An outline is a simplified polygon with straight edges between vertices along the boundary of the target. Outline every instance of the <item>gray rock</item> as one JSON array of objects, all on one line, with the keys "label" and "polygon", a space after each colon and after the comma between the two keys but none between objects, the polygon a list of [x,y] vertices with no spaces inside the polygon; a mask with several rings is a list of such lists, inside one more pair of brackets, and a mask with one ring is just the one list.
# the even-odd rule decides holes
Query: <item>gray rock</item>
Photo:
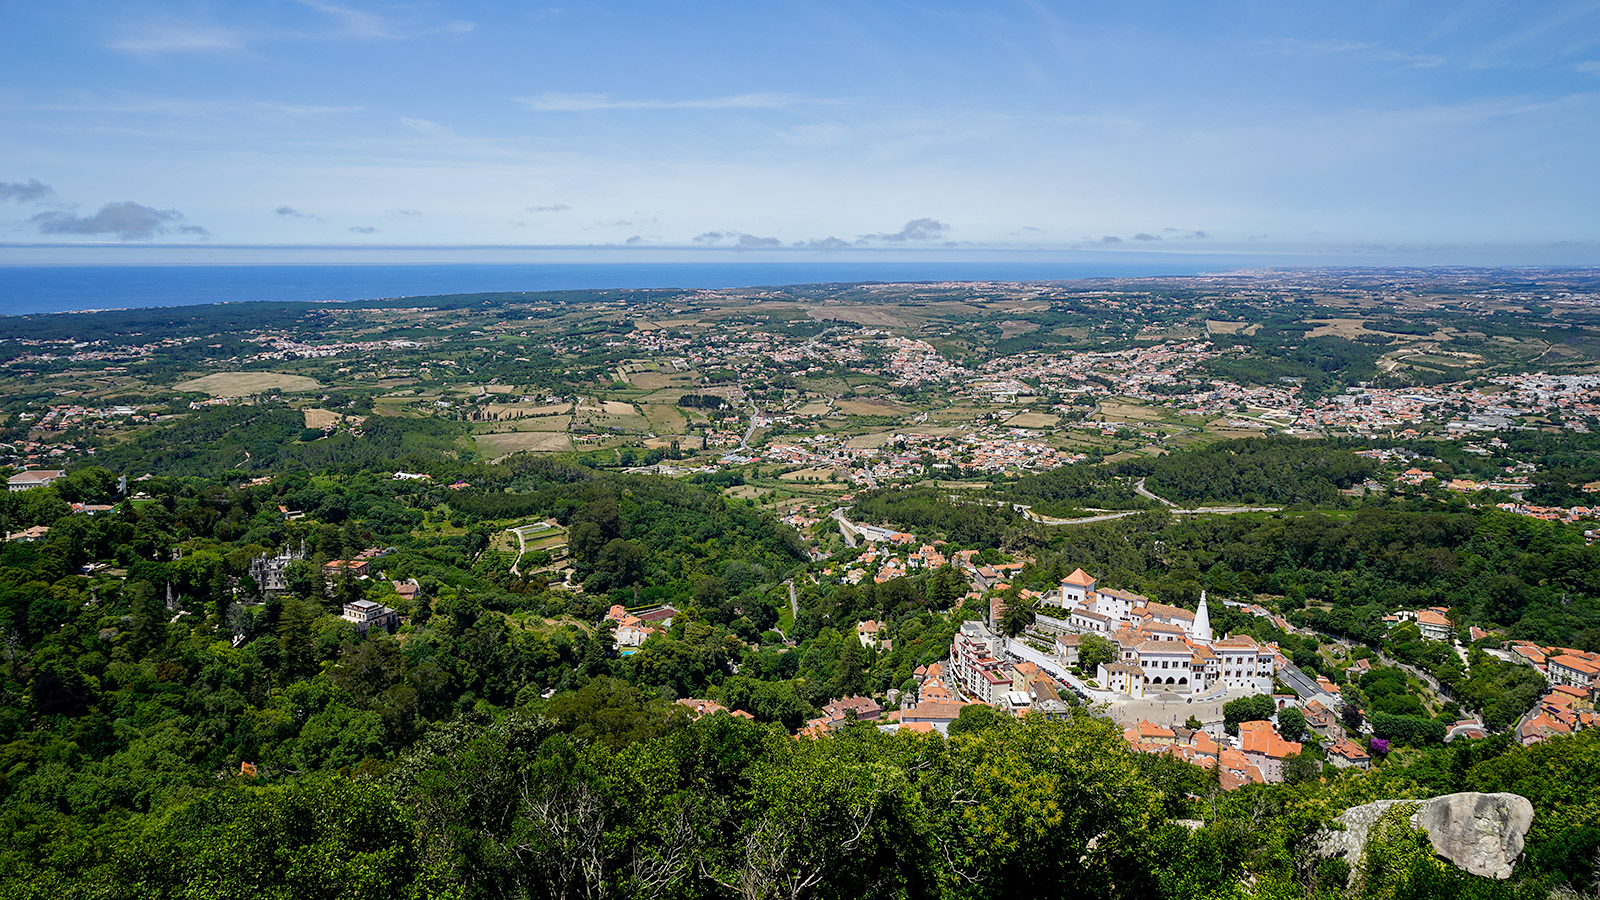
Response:
[{"label": "gray rock", "polygon": [[1358,871],[1370,828],[1395,803],[1412,803],[1418,807],[1409,822],[1427,833],[1435,853],[1471,874],[1499,879],[1508,878],[1524,847],[1524,839],[1533,819],[1533,807],[1527,799],[1517,794],[1462,792],[1420,801],[1382,800],[1349,809],[1335,819],[1345,830],[1325,832],[1319,839],[1317,852],[1323,856],[1343,856],[1351,862],[1352,876]]}]

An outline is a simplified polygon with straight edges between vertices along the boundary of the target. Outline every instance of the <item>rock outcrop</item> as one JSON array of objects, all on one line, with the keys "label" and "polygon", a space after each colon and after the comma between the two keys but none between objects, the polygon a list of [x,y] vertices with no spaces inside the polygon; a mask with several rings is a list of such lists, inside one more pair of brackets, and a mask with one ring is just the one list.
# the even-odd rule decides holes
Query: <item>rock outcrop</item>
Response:
[{"label": "rock outcrop", "polygon": [[1527,799],[1517,794],[1462,792],[1420,801],[1383,800],[1348,809],[1336,820],[1345,830],[1324,832],[1317,847],[1322,856],[1342,856],[1349,860],[1353,873],[1358,871],[1370,828],[1395,803],[1412,803],[1418,807],[1409,822],[1426,832],[1435,852],[1461,869],[1476,875],[1501,879],[1508,878],[1524,847],[1524,840],[1533,818],[1533,806]]}]

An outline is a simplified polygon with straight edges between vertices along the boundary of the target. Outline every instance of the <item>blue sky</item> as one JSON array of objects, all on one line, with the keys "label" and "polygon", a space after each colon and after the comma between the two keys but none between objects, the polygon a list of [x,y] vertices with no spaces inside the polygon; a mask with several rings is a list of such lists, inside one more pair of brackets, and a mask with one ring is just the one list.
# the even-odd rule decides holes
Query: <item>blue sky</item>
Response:
[{"label": "blue sky", "polygon": [[[814,3],[618,2],[542,8],[530,4],[263,0],[178,3],[0,0],[0,262],[61,258],[53,244],[199,245],[248,257],[247,247],[616,247],[651,254],[718,249],[751,257],[869,251],[953,255],[1010,251],[1240,254],[1375,261],[1600,264],[1600,2],[1260,3]],[[575,250],[549,250],[548,258],[585,258]]]}]

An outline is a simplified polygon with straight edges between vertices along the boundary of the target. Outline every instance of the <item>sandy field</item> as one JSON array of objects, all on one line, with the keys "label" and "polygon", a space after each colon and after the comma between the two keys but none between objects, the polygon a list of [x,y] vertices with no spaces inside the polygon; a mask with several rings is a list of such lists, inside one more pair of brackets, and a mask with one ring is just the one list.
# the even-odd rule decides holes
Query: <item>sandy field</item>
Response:
[{"label": "sandy field", "polygon": [[338,424],[342,418],[340,414],[327,410],[315,408],[308,408],[303,411],[306,428],[326,428]]},{"label": "sandy field", "polygon": [[1059,417],[1053,414],[1030,412],[1026,412],[1017,415],[1006,421],[1005,425],[1009,427],[1039,429],[1052,428],[1059,424]]},{"label": "sandy field", "polygon": [[492,458],[498,457],[521,451],[546,452],[560,452],[572,450],[572,446],[568,435],[564,432],[508,432],[502,433],[477,435],[476,440],[480,451]]},{"label": "sandy field", "polygon": [[850,438],[844,442],[847,447],[862,449],[883,447],[898,431],[884,431],[865,434]]},{"label": "sandy field", "polygon": [[[1385,333],[1371,331],[1364,327],[1365,320],[1356,318],[1343,318],[1339,319],[1330,319],[1306,320],[1307,323],[1318,326],[1306,334],[1308,338],[1323,336],[1334,336],[1349,339],[1362,335],[1381,334]],[[1408,337],[1404,335],[1385,335],[1389,337]]]},{"label": "sandy field", "polygon": [[903,327],[907,325],[906,321],[886,311],[869,308],[844,308],[840,309],[824,308],[813,308],[807,310],[809,317],[821,321],[845,321],[868,326]]},{"label": "sandy field", "polygon": [[1152,421],[1164,418],[1164,411],[1138,404],[1115,401],[1106,401],[1101,403],[1098,418],[1113,421]]},{"label": "sandy field", "polygon": [[891,402],[876,400],[856,400],[838,400],[836,407],[848,414],[867,416],[901,415],[909,411],[907,409]]},{"label": "sandy field", "polygon": [[781,475],[780,480],[792,482],[798,482],[808,480],[813,480],[821,482],[834,481],[835,475],[833,468],[808,468],[798,470]]},{"label": "sandy field", "polygon": [[215,396],[241,397],[270,391],[301,392],[319,389],[321,385],[314,379],[303,376],[269,372],[233,372],[229,373],[217,373],[175,384],[173,390],[189,392],[202,392]]},{"label": "sandy field", "polygon": [[1210,331],[1216,334],[1253,334],[1259,330],[1260,325],[1242,321],[1236,322],[1213,320],[1207,320],[1206,324]]}]

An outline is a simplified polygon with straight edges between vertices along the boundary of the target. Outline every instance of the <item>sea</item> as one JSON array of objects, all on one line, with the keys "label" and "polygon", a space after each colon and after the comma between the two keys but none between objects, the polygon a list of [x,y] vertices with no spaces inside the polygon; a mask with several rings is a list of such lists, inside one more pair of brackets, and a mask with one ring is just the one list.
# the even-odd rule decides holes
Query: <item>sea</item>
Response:
[{"label": "sea", "polygon": [[1145,256],[1136,260],[1083,262],[1022,261],[722,262],[334,265],[113,265],[0,266],[0,316],[96,310],[183,306],[222,302],[267,301],[329,302],[465,293],[624,288],[720,288],[885,281],[1048,281],[1090,278],[1191,275],[1239,268],[1256,261],[1216,257],[1162,259]]}]

